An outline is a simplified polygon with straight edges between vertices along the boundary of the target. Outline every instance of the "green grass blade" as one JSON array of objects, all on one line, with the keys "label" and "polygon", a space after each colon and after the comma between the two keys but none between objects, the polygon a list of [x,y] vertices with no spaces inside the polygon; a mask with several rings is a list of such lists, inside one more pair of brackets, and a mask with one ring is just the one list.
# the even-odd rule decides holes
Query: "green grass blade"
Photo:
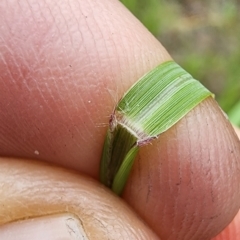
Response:
[{"label": "green grass blade", "polygon": [[168,61],[158,66],[152,71],[141,78],[124,96],[119,103],[116,110],[122,118],[120,122],[137,132],[146,134],[150,137],[154,137],[167,130],[200,102],[212,94],[197,80],[196,80],[176,63],[172,61]]},{"label": "green grass blade", "polygon": [[208,97],[213,96],[201,83],[196,80],[176,63],[171,60],[160,65],[145,75],[130,88],[119,102],[115,109],[114,113],[112,113],[102,155],[100,175],[101,181],[107,186],[112,188],[117,194],[121,194],[123,188],[132,166],[134,158],[137,153],[138,147],[149,142],[168,129],[176,123],[190,111],[201,102]]},{"label": "green grass blade", "polygon": [[[110,123],[111,126],[115,126],[113,128],[109,128],[106,136],[103,151],[100,169],[100,179],[102,183],[111,188],[112,187],[112,183],[116,174],[118,171],[124,159],[135,143],[136,145],[137,138],[125,128],[123,126],[119,125],[115,125],[115,123]],[[114,118],[113,121],[115,121]]]},{"label": "green grass blade", "polygon": [[127,154],[122,163],[118,171],[115,176],[112,186],[112,190],[117,194],[120,195],[124,187],[128,177],[130,173],[130,171],[134,162],[135,156],[137,155],[139,148],[140,147],[136,145],[134,146],[133,146]]}]

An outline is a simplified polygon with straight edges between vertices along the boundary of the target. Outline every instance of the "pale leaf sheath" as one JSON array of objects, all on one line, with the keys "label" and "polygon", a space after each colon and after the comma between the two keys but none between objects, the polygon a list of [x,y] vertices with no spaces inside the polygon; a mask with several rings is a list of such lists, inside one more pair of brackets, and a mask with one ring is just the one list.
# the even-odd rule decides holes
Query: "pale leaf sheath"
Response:
[{"label": "pale leaf sheath", "polygon": [[111,116],[102,155],[100,171],[100,178],[102,182],[116,193],[121,194],[137,153],[140,146],[147,143],[160,134],[167,130],[182,118],[192,109],[209,96],[214,96],[200,82],[196,80],[176,63],[172,61],[168,61],[158,66],[140,79],[130,88],[119,102]]}]

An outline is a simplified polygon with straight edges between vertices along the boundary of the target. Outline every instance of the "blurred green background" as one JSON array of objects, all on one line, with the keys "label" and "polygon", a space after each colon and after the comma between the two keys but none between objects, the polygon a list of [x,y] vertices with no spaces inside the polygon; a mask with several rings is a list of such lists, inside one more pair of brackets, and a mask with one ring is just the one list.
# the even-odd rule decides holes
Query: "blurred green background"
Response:
[{"label": "blurred green background", "polygon": [[178,63],[192,75],[201,82],[216,95],[217,100],[223,109],[229,116],[230,120],[236,125],[240,126],[240,2],[237,0],[201,0],[138,0],[120,0],[161,42],[175,60]]}]

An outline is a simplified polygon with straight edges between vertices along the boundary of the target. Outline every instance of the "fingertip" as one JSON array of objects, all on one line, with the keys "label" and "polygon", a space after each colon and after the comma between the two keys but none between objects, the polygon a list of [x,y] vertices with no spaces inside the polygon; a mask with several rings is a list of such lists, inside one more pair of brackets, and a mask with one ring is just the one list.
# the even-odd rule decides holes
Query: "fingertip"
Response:
[{"label": "fingertip", "polygon": [[0,43],[1,47],[0,74],[0,111],[1,119],[0,154],[6,156],[33,158],[60,164],[66,167],[77,169],[98,179],[99,163],[108,119],[117,101],[130,86],[141,76],[161,62],[170,58],[165,49],[127,9],[118,1],[101,0],[97,1],[72,0],[67,2],[46,0],[32,0],[19,2],[15,0],[10,2],[3,1],[0,11],[2,28]]},{"label": "fingertip", "polygon": [[166,132],[160,135],[156,143],[147,146],[141,150],[139,157],[135,164],[129,180],[127,183],[123,197],[158,234],[161,239],[208,239],[214,236],[225,228],[234,217],[239,209],[239,200],[240,196],[239,187],[240,178],[239,171],[240,156],[239,141],[234,133],[232,127],[214,100],[209,98],[195,108],[174,126]]}]

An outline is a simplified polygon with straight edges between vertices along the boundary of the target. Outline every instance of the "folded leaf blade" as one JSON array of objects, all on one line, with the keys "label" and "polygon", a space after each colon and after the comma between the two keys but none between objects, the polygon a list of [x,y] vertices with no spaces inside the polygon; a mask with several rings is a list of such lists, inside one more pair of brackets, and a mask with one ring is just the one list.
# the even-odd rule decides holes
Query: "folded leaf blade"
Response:
[{"label": "folded leaf blade", "polygon": [[119,102],[111,116],[109,127],[106,138],[101,163],[101,180],[104,184],[113,189],[117,194],[121,194],[131,168],[133,164],[134,158],[140,146],[149,142],[171,127],[202,101],[209,97],[214,95],[177,64],[171,60],[160,65],[145,75],[131,87]]},{"label": "folded leaf blade", "polygon": [[165,131],[173,125],[188,112],[203,100],[212,94],[200,83],[196,80],[176,63],[171,60],[160,65],[151,72],[142,77],[124,96],[120,101],[116,109],[119,115],[124,115],[124,124],[129,121],[129,126],[139,126],[139,131],[142,131],[150,137],[156,136]]}]

